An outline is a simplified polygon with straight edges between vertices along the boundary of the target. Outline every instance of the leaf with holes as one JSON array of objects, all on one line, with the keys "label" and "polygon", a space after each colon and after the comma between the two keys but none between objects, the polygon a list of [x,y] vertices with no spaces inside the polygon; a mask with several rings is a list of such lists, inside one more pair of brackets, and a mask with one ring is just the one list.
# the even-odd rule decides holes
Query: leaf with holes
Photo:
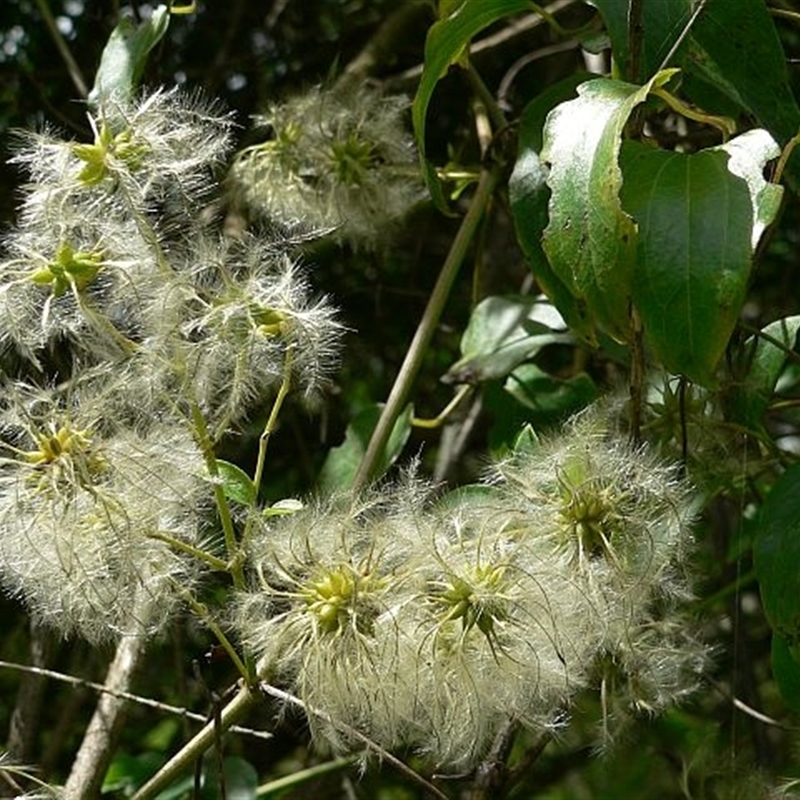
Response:
[{"label": "leaf with holes", "polygon": [[585,303],[591,325],[600,327],[619,341],[626,341],[629,334],[629,310],[634,267],[636,229],[633,221],[620,204],[619,195],[622,179],[618,158],[623,130],[632,111],[645,100],[652,89],[662,86],[675,74],[675,70],[664,70],[641,87],[602,77],[579,86],[577,98],[559,105],[549,114],[545,127],[541,161],[550,165],[548,184],[552,193],[549,205],[549,223],[543,234],[543,247],[553,272],[579,302]]}]

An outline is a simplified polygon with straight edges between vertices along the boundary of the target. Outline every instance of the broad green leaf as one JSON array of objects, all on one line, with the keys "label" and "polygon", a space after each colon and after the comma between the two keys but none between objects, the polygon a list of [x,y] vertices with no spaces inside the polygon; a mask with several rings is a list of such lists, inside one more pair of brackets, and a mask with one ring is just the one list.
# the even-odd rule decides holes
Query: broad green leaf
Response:
[{"label": "broad green leaf", "polygon": [[541,441],[531,424],[526,424],[520,431],[513,444],[512,450],[516,453],[529,453],[536,452],[541,445]]},{"label": "broad green leaf", "polygon": [[[686,75],[685,88],[689,98],[710,112],[730,114],[729,106],[714,104],[714,95],[703,87],[713,87],[750,114],[783,145],[800,129],[800,111],[789,82],[785,54],[766,3],[762,0],[708,0],[694,20],[689,32],[666,66],[679,66]],[[662,67],[664,58],[681,36],[692,17],[697,3],[692,0],[669,0],[669,2],[646,2],[642,4],[640,69],[637,78],[643,80]],[[591,0],[603,16],[612,44],[615,61],[622,75],[628,76],[630,57],[628,37],[628,17],[629,3],[624,0]],[[796,154],[789,162],[787,174],[795,187],[800,186],[800,158]]]},{"label": "broad green leaf", "polygon": [[758,531],[753,550],[754,566],[759,581],[762,601],[765,613],[774,632],[785,639],[787,647],[796,660],[800,657],[800,554],[800,464],[795,464],[788,468],[775,484],[761,507]]},{"label": "broad green leaf", "polygon": [[794,349],[800,324],[800,314],[775,321],[761,330],[768,338],[757,336],[750,337],[744,344],[742,370],[747,370],[733,388],[730,403],[730,413],[732,420],[744,425],[752,430],[757,430],[761,427],[763,418],[787,358],[787,351]]},{"label": "broad green leaf", "polygon": [[587,319],[585,305],[574,297],[566,286],[552,271],[541,244],[542,233],[547,225],[550,191],[547,185],[548,170],[539,157],[543,143],[543,130],[546,117],[553,106],[575,97],[577,86],[594,76],[580,72],[550,87],[527,104],[521,116],[518,143],[518,156],[509,183],[509,193],[518,241],[527,257],[539,285],[558,308],[572,331],[588,339],[592,338],[592,328]]},{"label": "broad green leaf", "polygon": [[151,17],[138,25],[128,17],[122,19],[112,32],[104,48],[94,84],[88,99],[91,106],[97,106],[105,100],[124,101],[128,99],[137,86],[143,72],[148,54],[164,35],[168,27],[170,15],[166,5],[159,5],[152,13]]},{"label": "broad green leaf", "polygon": [[636,247],[636,227],[620,204],[619,195],[622,179],[618,158],[623,130],[633,109],[645,100],[652,89],[664,85],[674,74],[676,70],[664,70],[642,86],[601,78],[584,83],[578,89],[578,98],[559,105],[550,113],[546,122],[541,160],[550,165],[548,184],[552,192],[549,207],[549,223],[543,234],[543,247],[554,273],[576,299],[586,304],[590,324],[597,324],[616,339],[624,342],[629,336],[629,313]]},{"label": "broad green leaf", "polygon": [[435,504],[435,510],[439,513],[454,514],[465,507],[475,509],[479,504],[494,505],[501,501],[502,494],[498,491],[498,487],[484,484],[465,484],[447,492],[438,499]]},{"label": "broad green leaf", "polygon": [[436,85],[452,64],[462,56],[465,48],[476,34],[493,23],[505,17],[518,13],[530,12],[531,6],[528,0],[466,0],[447,16],[432,25],[426,39],[423,71],[418,89],[413,102],[412,113],[413,128],[427,184],[437,206],[444,211],[446,205],[440,183],[435,170],[426,158],[425,127],[428,107]]},{"label": "broad green leaf", "polygon": [[545,430],[553,427],[597,398],[599,392],[593,381],[584,373],[565,379],[548,374],[535,364],[522,364],[504,382],[494,381],[483,384],[483,407],[492,422],[488,432],[489,449],[500,458],[522,445],[527,437],[519,437],[526,426],[532,426],[534,430]]},{"label": "broad green leaf", "polygon": [[671,372],[685,375],[701,385],[712,385],[714,369],[726,347],[744,302],[751,266],[752,251],[765,225],[772,221],[779,202],[774,186],[765,183],[760,171],[772,152],[759,131],[753,131],[721,147],[692,154],[662,151],[629,141],[622,147],[621,164],[625,178],[621,196],[624,209],[638,222],[637,265],[633,281],[633,298],[643,320],[645,336],[658,360]]},{"label": "broad green leaf", "polygon": [[[709,0],[693,26],[687,47],[685,65],[729,96],[758,120],[781,145],[797,133],[800,126],[800,109],[789,84],[786,57],[766,3],[762,0]],[[800,159],[795,155],[789,162],[789,174],[796,188],[800,185]]]},{"label": "broad green leaf", "polygon": [[216,759],[208,759],[208,764],[203,773],[202,787],[197,800],[253,800],[257,797],[258,775],[252,764],[242,758],[234,756],[226,756],[223,761],[222,769],[224,781],[220,781]]},{"label": "broad green leaf", "polygon": [[788,644],[784,637],[774,634],[772,638],[771,655],[773,675],[777,683],[786,705],[795,713],[800,713],[800,663],[793,657]]},{"label": "broad green leaf", "polygon": [[234,464],[223,460],[216,461],[225,496],[229,499],[245,505],[253,505],[256,500],[256,491],[252,480],[244,471]]},{"label": "broad green leaf", "polygon": [[[321,488],[326,491],[343,491],[349,489],[352,485],[373,431],[379,418],[382,408],[382,404],[376,404],[365,409],[354,417],[347,429],[344,442],[340,445],[331,449],[323,465],[319,480]],[[384,474],[397,458],[405,445],[411,432],[411,422],[413,415],[413,407],[410,403],[396,421],[382,457],[375,470],[376,479]]]},{"label": "broad green leaf", "polygon": [[286,498],[276,502],[269,507],[264,509],[262,513],[263,517],[281,516],[285,516],[293,514],[302,509],[304,505],[301,501],[295,498]]},{"label": "broad green leaf", "polygon": [[443,378],[446,383],[473,383],[505,377],[517,366],[534,355],[545,346],[554,343],[568,343],[573,341],[572,335],[564,330],[563,320],[550,303],[531,296],[490,296],[481,301],[473,311],[461,341],[462,357],[451,367]]},{"label": "broad green leaf", "polygon": [[148,751],[135,756],[123,753],[116,755],[109,766],[104,778],[101,793],[122,792],[125,797],[130,796],[151,777],[156,773],[166,760],[163,753]]}]

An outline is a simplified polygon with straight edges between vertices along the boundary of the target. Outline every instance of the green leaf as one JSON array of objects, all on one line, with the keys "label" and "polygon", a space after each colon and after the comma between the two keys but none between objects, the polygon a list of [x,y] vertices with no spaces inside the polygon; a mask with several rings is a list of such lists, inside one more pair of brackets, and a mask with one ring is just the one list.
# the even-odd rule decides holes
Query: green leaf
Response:
[{"label": "green leaf", "polygon": [[[348,490],[352,485],[374,429],[382,411],[382,404],[376,404],[365,409],[354,417],[347,429],[344,442],[340,445],[331,449],[323,465],[319,479],[321,490],[333,492]],[[413,415],[413,405],[409,404],[396,421],[381,459],[378,463],[375,472],[376,478],[384,474],[397,458],[405,445],[411,432],[411,422]]]},{"label": "green leaf", "polygon": [[749,338],[744,344],[743,349],[746,372],[733,387],[730,404],[730,413],[731,419],[753,430],[761,429],[762,420],[774,392],[775,386],[786,362],[788,351],[794,349],[800,324],[800,314],[775,321],[762,329],[762,333],[771,339],[755,336]]},{"label": "green leaf", "polygon": [[[688,97],[711,113],[731,114],[729,105],[707,105],[715,96],[707,87],[712,87],[754,117],[782,146],[800,129],[800,110],[790,86],[785,55],[765,0],[708,0],[694,21],[688,34],[667,65],[680,67],[686,75],[685,88]],[[642,4],[640,71],[634,79],[642,80],[657,70],[692,18],[696,4],[690,0],[671,0],[667,2],[646,2]],[[628,37],[628,17],[629,3],[622,0],[591,0],[603,16],[612,44],[615,62],[623,75],[628,75],[630,56]],[[787,174],[795,188],[800,187],[800,155],[790,158]]]},{"label": "green leaf", "polygon": [[229,499],[247,506],[253,505],[256,501],[256,489],[249,475],[237,466],[224,460],[217,460],[217,465],[225,496]]},{"label": "green leaf", "polygon": [[286,498],[276,502],[269,507],[263,510],[262,516],[266,517],[281,516],[287,516],[295,513],[303,508],[304,504],[299,500],[295,498]]},{"label": "green leaf", "polygon": [[780,149],[770,134],[762,129],[753,129],[742,134],[714,149],[729,154],[728,169],[732,174],[744,179],[747,184],[750,195],[752,210],[752,226],[751,247],[755,250],[766,227],[774,221],[780,209],[783,193],[783,187],[766,181],[764,177],[764,168],[767,162],[780,156]]},{"label": "green leaf", "polygon": [[775,151],[767,146],[764,131],[751,131],[722,147],[691,154],[656,150],[635,142],[626,142],[622,147],[621,164],[625,178],[621,195],[623,207],[638,223],[636,259],[637,266],[633,282],[633,298],[643,320],[646,340],[661,363],[671,372],[685,375],[702,386],[714,384],[713,372],[728,343],[746,295],[753,250],[764,228],[774,217],[780,201],[773,186],[765,183],[760,170]]},{"label": "green leaf", "polygon": [[[611,41],[616,71],[619,75],[641,82],[658,70],[674,43],[682,33],[692,14],[691,0],[670,0],[666,2],[645,2],[641,4],[641,50],[639,56],[639,69],[637,75],[630,75],[629,14],[629,2],[625,0],[591,0],[591,4],[599,10],[604,21]],[[677,66],[681,62],[674,57],[668,66]]]},{"label": "green leaf", "polygon": [[[785,54],[765,0],[709,0],[692,29],[686,52],[686,69],[690,69],[722,91],[746,110],[783,145],[800,129],[800,110],[789,83]],[[795,188],[800,187],[800,160],[795,156],[790,160],[788,169]]]},{"label": "green leaf", "polygon": [[446,210],[446,201],[436,172],[426,157],[425,127],[428,107],[436,85],[452,64],[462,56],[465,48],[476,34],[493,23],[512,14],[528,12],[532,9],[528,0],[473,0],[461,4],[448,16],[432,25],[426,37],[423,71],[412,108],[412,118],[415,137],[428,187],[438,208]]},{"label": "green leaf", "polygon": [[574,337],[564,330],[563,320],[551,304],[533,296],[490,296],[481,301],[473,311],[461,341],[462,357],[451,367],[443,378],[446,383],[473,383],[505,377],[517,366],[534,355],[547,345],[555,343],[571,343]]},{"label": "green leaf", "polygon": [[[252,764],[241,758],[233,756],[224,757],[223,766],[223,773],[225,792],[225,800],[253,800],[257,797],[258,775]],[[199,800],[222,800],[223,796],[221,791],[216,759],[208,759],[208,766],[204,770],[203,785],[199,795]]]},{"label": "green leaf", "polygon": [[800,540],[800,464],[795,464],[788,468],[775,484],[761,507],[758,530],[753,549],[754,567],[760,586],[762,602],[766,616],[774,632],[785,639],[788,648],[796,660],[800,654]]},{"label": "green leaf", "polygon": [[559,310],[572,331],[587,339],[592,339],[592,329],[587,319],[585,306],[574,297],[566,286],[552,271],[541,244],[542,233],[547,225],[550,191],[547,185],[548,170],[539,157],[543,144],[543,130],[546,116],[554,106],[575,96],[577,87],[592,77],[586,73],[578,73],[552,86],[528,103],[521,116],[518,143],[518,156],[509,183],[509,193],[518,241],[530,263],[538,284]]},{"label": "green leaf", "polygon": [[114,757],[105,775],[101,791],[104,794],[112,792],[122,792],[126,796],[130,796],[151,777],[156,773],[166,760],[163,754],[156,752],[148,751],[136,756],[122,753]]},{"label": "green leaf", "polygon": [[626,341],[629,334],[629,313],[636,247],[634,222],[622,208],[619,197],[622,178],[618,158],[623,130],[633,109],[645,100],[652,89],[665,84],[675,74],[673,69],[659,73],[642,87],[604,78],[585,82],[578,88],[579,98],[560,104],[547,116],[541,160],[551,166],[548,183],[552,193],[549,205],[549,223],[543,234],[543,247],[554,273],[576,299],[585,303],[591,325],[597,324],[616,339]]},{"label": "green leaf", "polygon": [[580,373],[565,380],[549,374],[533,364],[523,364],[511,373],[504,385],[504,389],[528,410],[527,419],[536,428],[545,427],[576,412],[585,407],[599,396],[599,391],[593,380],[585,373]]},{"label": "green leaf", "polygon": [[136,88],[143,72],[148,54],[164,35],[168,27],[170,15],[167,6],[159,5],[152,13],[150,18],[141,22],[138,26],[129,18],[123,18],[112,32],[104,48],[94,84],[88,98],[89,104],[95,107],[107,100],[118,102],[127,100]]},{"label": "green leaf", "polygon": [[771,650],[772,671],[786,705],[795,713],[800,713],[800,664],[793,656],[788,643],[784,637],[773,634]]}]

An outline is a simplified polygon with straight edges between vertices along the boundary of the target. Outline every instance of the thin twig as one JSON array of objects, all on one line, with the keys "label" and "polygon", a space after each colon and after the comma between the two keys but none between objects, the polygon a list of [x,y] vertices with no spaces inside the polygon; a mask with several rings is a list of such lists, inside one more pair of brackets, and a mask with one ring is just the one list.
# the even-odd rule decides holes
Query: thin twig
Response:
[{"label": "thin twig", "polygon": [[666,68],[685,39],[688,35],[700,14],[709,0],[700,0],[687,24],[672,46],[660,65],[657,71],[658,72]]},{"label": "thin twig", "polygon": [[507,760],[513,746],[516,734],[520,728],[519,721],[508,719],[501,727],[496,736],[491,748],[477,769],[473,785],[467,794],[468,800],[498,800],[506,795],[509,775]]},{"label": "thin twig", "polygon": [[[6,749],[11,759],[18,763],[30,763],[33,759],[37,732],[41,726],[40,715],[47,685],[46,677],[34,671],[30,671],[23,677],[17,696],[15,706],[10,718]],[[30,656],[34,665],[44,668],[50,663],[57,653],[58,647],[56,640],[51,630],[35,623],[30,624]]]},{"label": "thin twig", "polygon": [[627,27],[629,58],[627,78],[634,83],[638,83],[644,34],[642,21],[643,5],[643,0],[629,0]]},{"label": "thin twig", "polygon": [[[207,724],[142,787],[137,791],[132,800],[147,800],[155,796],[188,770],[193,762],[202,755],[213,744],[218,733],[216,721]],[[260,696],[245,684],[241,686],[234,698],[221,711],[219,722],[219,730],[224,731],[231,729],[235,721],[257,702]]]},{"label": "thin twig", "polygon": [[[83,688],[87,688],[105,694],[109,694],[132,703],[155,709],[155,710],[206,724],[208,721],[207,716],[190,710],[129,692],[112,689],[105,685],[52,670],[0,660],[0,668],[9,669],[32,674],[66,683]],[[267,731],[262,731],[237,725],[233,725],[228,729],[232,732],[266,740],[272,739],[273,735]]]},{"label": "thin twig", "polygon": [[[470,53],[471,57],[499,46],[510,40],[546,23],[545,19],[537,13],[533,13],[510,22],[498,32],[477,40],[470,47]],[[392,85],[401,85],[417,82],[423,73],[424,64],[418,64],[390,78],[388,83]],[[576,3],[576,0],[557,0],[542,9],[551,16]]]}]

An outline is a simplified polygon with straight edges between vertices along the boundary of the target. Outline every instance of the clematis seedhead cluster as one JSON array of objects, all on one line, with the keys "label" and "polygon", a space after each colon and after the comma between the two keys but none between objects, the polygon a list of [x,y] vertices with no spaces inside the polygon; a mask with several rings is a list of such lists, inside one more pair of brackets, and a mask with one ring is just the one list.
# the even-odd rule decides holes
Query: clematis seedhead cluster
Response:
[{"label": "clematis seedhead cluster", "polygon": [[570,704],[580,690],[591,687],[616,700],[614,719],[604,719],[604,730],[611,733],[623,714],[655,713],[695,689],[706,651],[681,621],[675,603],[690,592],[684,566],[694,512],[691,489],[678,471],[609,429],[598,407],[575,418],[559,435],[518,452],[495,466],[484,482],[438,499],[428,486],[412,478],[359,499],[319,504],[264,526],[250,544],[253,587],[241,595],[233,622],[243,641],[259,656],[262,677],[289,683],[308,706],[318,739],[346,748],[346,726],[362,731],[386,748],[411,744],[442,767],[463,770],[485,754],[501,726],[510,719],[534,730],[549,731],[564,725]]},{"label": "clematis seedhead cluster", "polygon": [[124,635],[151,635],[160,630],[206,572],[215,546],[208,498],[214,495],[208,467],[208,448],[243,424],[254,410],[268,409],[282,385],[305,399],[321,394],[336,363],[342,328],[328,299],[314,295],[290,244],[245,234],[234,242],[219,235],[207,206],[231,144],[232,120],[214,104],[184,92],[156,90],[121,101],[106,96],[88,110],[88,137],[76,142],[49,130],[19,136],[14,162],[27,173],[16,228],[4,235],[0,267],[0,354],[14,369],[4,370],[0,414],[0,581],[7,592],[23,601],[36,619],[63,634],[98,642]]}]

